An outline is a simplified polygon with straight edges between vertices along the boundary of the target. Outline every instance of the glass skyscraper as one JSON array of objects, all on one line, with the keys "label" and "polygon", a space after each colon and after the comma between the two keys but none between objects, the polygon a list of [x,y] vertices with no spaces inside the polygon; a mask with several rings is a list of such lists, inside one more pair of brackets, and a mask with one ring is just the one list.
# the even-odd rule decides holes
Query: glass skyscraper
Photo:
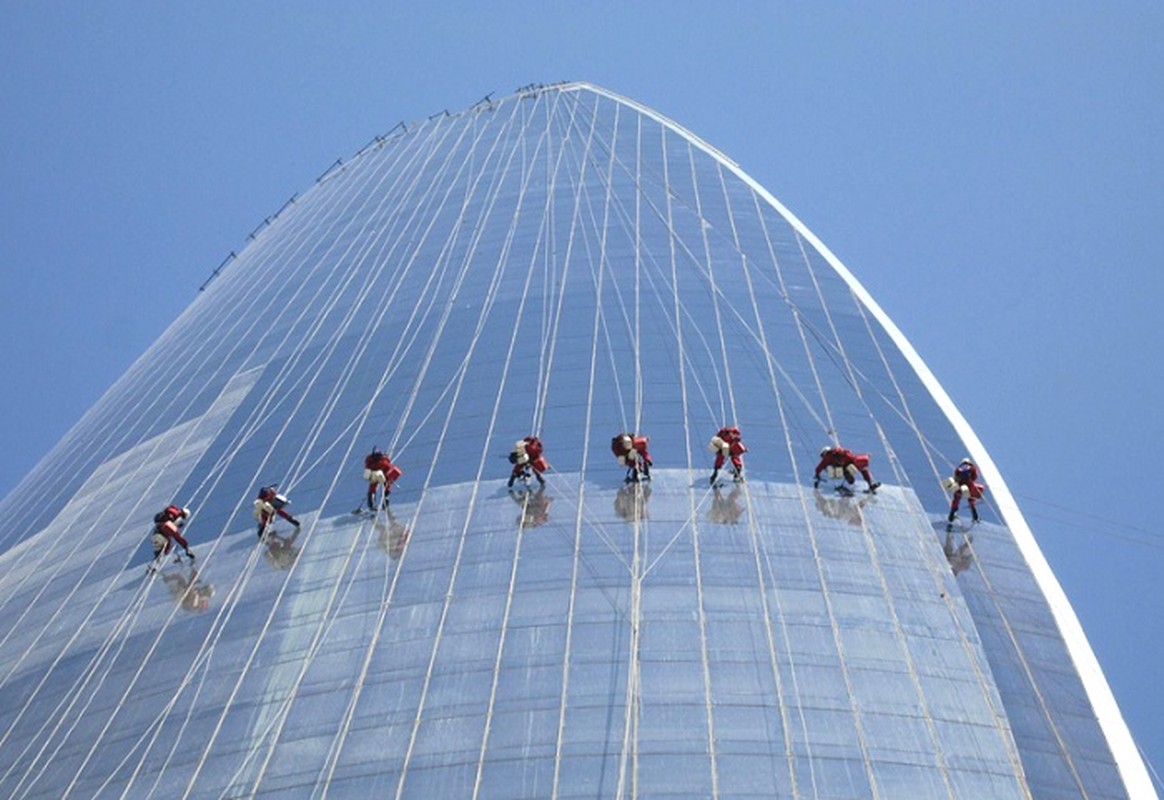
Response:
[{"label": "glass skyscraper", "polygon": [[[799,221],[719,151],[656,112],[588,83],[528,86],[511,96],[393,130],[326,173],[261,226],[171,326],[0,506],[0,794],[7,797],[826,798],[1154,798],[1156,793],[1080,627],[989,456],[920,359],[859,283]],[[197,558],[147,573],[154,513],[173,502],[192,511],[184,531]],[[877,492],[848,491],[827,470],[813,486],[822,447],[838,444],[869,457]],[[975,525],[965,504],[948,531],[949,475],[965,455],[976,461],[988,488]],[[386,510],[365,514],[364,457],[377,446],[403,469]],[[746,445],[744,482],[722,471],[712,486],[711,436],[738,425]],[[546,483],[509,479],[514,442],[535,434],[545,443]],[[300,527],[280,518],[261,540],[251,510],[259,486],[277,483]],[[649,438],[650,480],[628,481],[610,441],[623,432]]]}]

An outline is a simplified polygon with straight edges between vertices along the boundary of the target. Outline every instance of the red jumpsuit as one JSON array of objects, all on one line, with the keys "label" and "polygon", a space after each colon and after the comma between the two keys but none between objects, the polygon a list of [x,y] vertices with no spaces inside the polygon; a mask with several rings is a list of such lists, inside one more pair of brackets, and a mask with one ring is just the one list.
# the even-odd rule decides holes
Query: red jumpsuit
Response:
[{"label": "red jumpsuit", "polygon": [[869,454],[855,454],[844,448],[837,446],[823,451],[819,462],[814,471],[814,482],[819,482],[821,473],[829,467],[834,467],[842,470],[845,481],[849,484],[855,483],[854,473],[859,472],[869,486],[871,491],[876,489],[880,484],[873,481],[869,468],[870,458]]},{"label": "red jumpsuit", "polygon": [[742,470],[742,454],[748,450],[742,442],[740,430],[736,427],[725,427],[720,429],[712,440],[713,445],[717,438],[722,442],[723,446],[717,446],[714,466],[713,477],[723,466],[729,457],[735,473],[739,475]]},{"label": "red jumpsuit", "polygon": [[627,481],[637,480],[641,471],[643,477],[649,480],[652,461],[648,449],[649,437],[628,433],[623,433],[612,438],[611,449],[617,460],[628,468]]},{"label": "red jumpsuit", "polygon": [[386,454],[374,449],[364,460],[364,478],[369,481],[367,500],[369,508],[373,508],[373,498],[378,486],[383,485],[385,503],[391,490],[391,486],[402,474],[402,470],[391,462],[390,458]]},{"label": "red jumpsuit", "polygon": [[189,516],[189,512],[184,508],[171,504],[154,517],[156,535],[161,535],[165,540],[164,546],[158,547],[155,543],[155,556],[170,553],[174,543],[179,544],[190,558],[194,557],[185,538],[180,534],[180,528]]},{"label": "red jumpsuit", "polygon": [[528,477],[527,468],[531,469],[540,484],[544,484],[545,480],[542,475],[550,467],[543,454],[543,445],[537,436],[527,436],[517,443],[511,454],[510,459],[513,465],[508,485],[512,486],[517,479],[523,477]]},{"label": "red jumpsuit", "polygon": [[979,518],[976,506],[977,501],[983,497],[984,486],[977,482],[979,475],[976,465],[968,460],[963,460],[955,470],[953,476],[954,492],[949,514],[948,521],[953,522],[963,494],[967,497],[973,520],[977,522]]},{"label": "red jumpsuit", "polygon": [[261,489],[255,503],[255,515],[258,521],[258,535],[262,535],[267,526],[273,519],[275,515],[283,518],[297,528],[301,525],[291,514],[284,509],[284,505],[289,501],[279,496],[275,486],[266,486]]}]

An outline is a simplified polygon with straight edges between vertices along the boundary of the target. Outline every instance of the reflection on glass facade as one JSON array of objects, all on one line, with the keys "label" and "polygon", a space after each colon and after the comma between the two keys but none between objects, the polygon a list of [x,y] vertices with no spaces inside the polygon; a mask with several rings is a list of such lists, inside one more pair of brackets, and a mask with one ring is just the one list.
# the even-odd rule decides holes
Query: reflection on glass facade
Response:
[{"label": "reflection on glass facade", "polygon": [[[472,797],[1107,798],[1154,796],[1117,712],[1105,711],[1103,677],[1077,665],[1090,654],[985,454],[909,348],[843,267],[790,215],[721,154],[655,112],[585,83],[539,87],[391,132],[327,173],[273,217],[0,507],[0,795],[15,797]],[[173,501],[193,511],[185,530],[198,559],[146,574],[152,514]],[[811,479],[821,447],[837,442],[870,458],[879,491],[847,496]],[[950,497],[942,482],[967,453],[985,467],[981,524],[945,526]],[[746,481],[711,484],[710,436],[734,423],[747,441]],[[364,503],[363,457],[377,446],[404,470],[382,512],[353,514]],[[536,433],[545,444],[547,484],[507,484],[513,442]],[[609,440],[624,430],[650,436],[651,480],[627,483]],[[251,512],[257,488],[276,482],[302,527],[281,521],[260,541]]]}]

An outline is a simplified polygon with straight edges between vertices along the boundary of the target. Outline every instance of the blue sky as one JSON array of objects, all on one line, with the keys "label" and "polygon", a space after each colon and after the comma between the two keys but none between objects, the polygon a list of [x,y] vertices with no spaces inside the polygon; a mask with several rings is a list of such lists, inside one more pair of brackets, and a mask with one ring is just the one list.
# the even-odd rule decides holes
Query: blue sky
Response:
[{"label": "blue sky", "polygon": [[1163,441],[1164,377],[1159,302],[1164,290],[1164,4],[1148,3],[930,4],[693,3],[227,3],[10,3],[0,30],[0,441],[0,495],[6,494],[190,301],[209,274],[257,225],[333,163],[394,126],[534,82],[588,80],[648,104],[718,147],[773,193],[846,263],[914,344],[993,454],[1071,599],[1137,740],[1156,769],[1164,769],[1164,721],[1159,715],[1164,633],[1157,566],[1164,552],[1152,483]]}]

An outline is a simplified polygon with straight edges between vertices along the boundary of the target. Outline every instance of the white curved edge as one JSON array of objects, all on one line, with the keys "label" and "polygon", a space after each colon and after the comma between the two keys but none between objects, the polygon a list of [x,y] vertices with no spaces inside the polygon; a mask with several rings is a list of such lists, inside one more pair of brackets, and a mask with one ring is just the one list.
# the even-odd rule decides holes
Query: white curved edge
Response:
[{"label": "white curved edge", "polygon": [[991,489],[1001,513],[1047,602],[1078,672],[1130,798],[1137,800],[1159,800],[1143,760],[1075,612],[1037,543],[1033,534],[996,466],[972,428],[908,340],[851,272],[801,221],[731,159],[674,121],[639,103],[592,84],[577,82],[555,87],[561,91],[585,89],[631,107],[675,131],[719,161],[763,198],[795,228],[826,259],[883,327],[908,361],[963,440],[976,463],[991,477]]}]

